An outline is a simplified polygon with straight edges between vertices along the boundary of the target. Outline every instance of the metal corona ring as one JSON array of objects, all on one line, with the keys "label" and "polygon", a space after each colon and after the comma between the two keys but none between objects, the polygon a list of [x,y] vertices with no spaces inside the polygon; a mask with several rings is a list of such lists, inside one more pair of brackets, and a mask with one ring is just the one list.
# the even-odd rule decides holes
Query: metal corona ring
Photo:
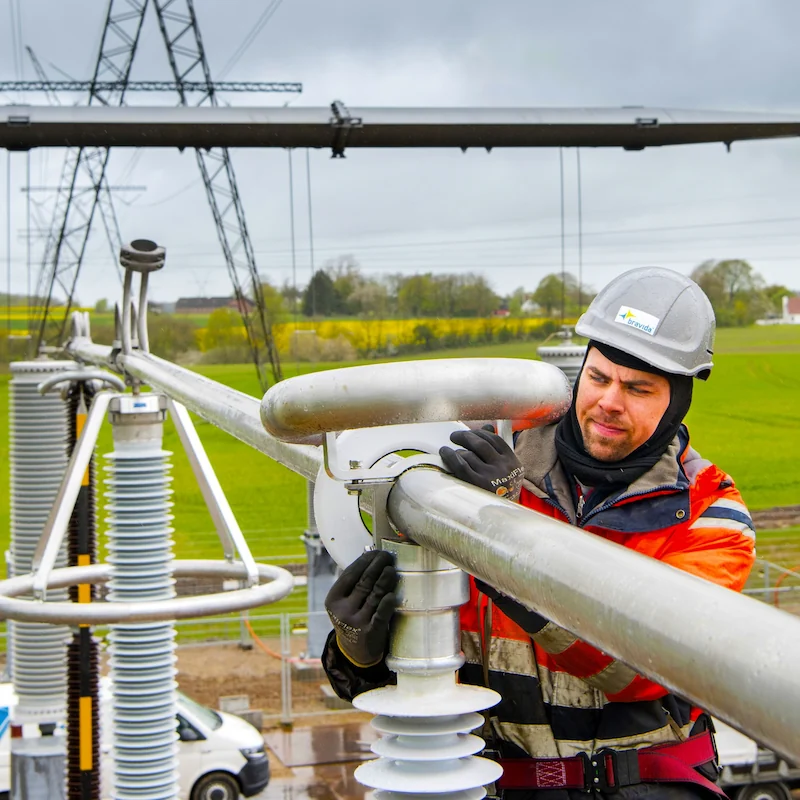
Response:
[{"label": "metal corona ring", "polygon": [[[18,599],[18,596],[30,593],[33,587],[34,575],[23,575],[0,582],[0,617],[24,621],[57,624],[78,624],[103,625],[133,622],[152,622],[200,617],[244,610],[278,601],[289,594],[293,586],[294,578],[287,570],[273,565],[257,564],[259,579],[270,581],[245,589],[169,600],[131,603],[110,602],[82,604],[67,602],[46,602]],[[175,560],[173,574],[177,577],[192,577],[211,576],[230,579],[247,579],[247,574],[243,564],[213,560]],[[61,568],[50,573],[48,588],[53,589],[74,585],[103,583],[110,578],[111,564],[98,564],[93,566]]]}]

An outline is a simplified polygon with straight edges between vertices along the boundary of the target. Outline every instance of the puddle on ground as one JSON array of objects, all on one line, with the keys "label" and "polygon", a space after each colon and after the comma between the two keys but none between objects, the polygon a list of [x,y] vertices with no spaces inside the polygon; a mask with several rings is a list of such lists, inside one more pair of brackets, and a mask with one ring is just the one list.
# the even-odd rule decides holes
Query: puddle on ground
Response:
[{"label": "puddle on ground", "polygon": [[368,800],[373,796],[371,791],[357,783],[353,775],[356,764],[338,764],[310,767],[297,767],[293,769],[294,776],[273,779],[268,787],[258,796],[258,800]]}]

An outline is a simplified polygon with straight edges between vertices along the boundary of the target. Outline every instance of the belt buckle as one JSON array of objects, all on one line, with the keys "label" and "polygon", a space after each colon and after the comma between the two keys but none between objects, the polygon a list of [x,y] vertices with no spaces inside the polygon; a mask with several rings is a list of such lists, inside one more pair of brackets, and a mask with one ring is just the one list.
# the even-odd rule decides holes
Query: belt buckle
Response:
[{"label": "belt buckle", "polygon": [[[601,790],[606,783],[605,778],[605,770],[599,753],[592,756],[585,752],[582,752],[577,755],[581,760],[583,769],[584,785],[582,791],[589,793],[595,790]],[[603,773],[603,778],[601,779],[601,770]]]},{"label": "belt buckle", "polygon": [[[592,775],[592,786],[599,789],[605,793],[615,793],[622,787],[633,785],[641,783],[639,764],[639,754],[637,749],[629,749],[618,751],[610,748],[606,748],[597,752],[590,760]],[[609,779],[607,763],[611,764],[613,776],[613,784]]]}]

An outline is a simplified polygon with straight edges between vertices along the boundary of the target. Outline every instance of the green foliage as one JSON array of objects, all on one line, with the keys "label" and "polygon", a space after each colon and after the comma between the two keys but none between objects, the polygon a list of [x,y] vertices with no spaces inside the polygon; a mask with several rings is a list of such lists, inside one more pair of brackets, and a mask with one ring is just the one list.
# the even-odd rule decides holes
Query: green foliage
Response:
[{"label": "green foliage", "polygon": [[771,303],[764,293],[764,280],[747,261],[733,259],[720,261],[711,260],[701,263],[690,275],[703,289],[711,302],[719,327],[742,326],[749,325],[768,312]]},{"label": "green foliage", "polygon": [[302,313],[307,317],[330,316],[341,312],[341,299],[329,274],[323,270],[316,270],[303,295]]},{"label": "green foliage", "polygon": [[796,293],[782,285],[773,285],[764,286],[763,294],[767,302],[769,312],[777,316],[782,316],[782,305],[783,297],[788,296],[792,296]]},{"label": "green foliage", "polygon": [[236,346],[242,346],[245,342],[245,335],[240,314],[235,310],[228,308],[220,308],[215,310],[209,315],[208,322],[204,335],[204,348],[209,349]]},{"label": "green foliage", "polygon": [[512,316],[520,316],[522,313],[522,306],[525,302],[526,298],[526,292],[524,287],[519,287],[508,297],[508,307],[509,311]]},{"label": "green foliage", "polygon": [[197,325],[189,319],[168,314],[148,315],[148,329],[150,349],[154,354],[169,360],[174,360],[188,351],[194,350],[197,346],[196,337]]},{"label": "green foliage", "polygon": [[283,293],[266,281],[261,284],[262,295],[269,319],[273,324],[286,319],[289,315]]},{"label": "green foliage", "polygon": [[577,316],[588,305],[595,293],[592,287],[586,284],[580,285],[576,277],[569,272],[565,272],[563,281],[560,273],[552,273],[545,276],[540,282],[532,295],[533,302],[540,306],[544,313],[548,317],[561,310],[563,301],[565,316]]},{"label": "green foliage", "polygon": [[472,273],[437,275],[429,272],[410,276],[400,276],[395,278],[397,311],[400,316],[408,318],[421,317],[439,317],[448,318],[471,317],[487,317],[499,307],[500,299],[490,287],[484,277]]},{"label": "green foliage", "polygon": [[419,343],[424,351],[429,351],[433,350],[438,338],[431,328],[426,324],[417,324],[414,329],[414,334],[415,342]]}]

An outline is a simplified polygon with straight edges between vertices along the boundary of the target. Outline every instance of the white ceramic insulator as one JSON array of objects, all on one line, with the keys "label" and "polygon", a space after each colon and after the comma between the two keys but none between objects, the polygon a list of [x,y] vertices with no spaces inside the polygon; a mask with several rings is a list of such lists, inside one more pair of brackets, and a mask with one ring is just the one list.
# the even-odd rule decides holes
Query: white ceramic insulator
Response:
[{"label": "white ceramic insulator", "polygon": [[476,712],[492,706],[500,699],[492,690],[457,684],[453,672],[435,676],[411,676],[398,673],[398,685],[364,693],[354,699],[355,707],[378,714],[372,725],[382,736],[371,748],[379,758],[359,766],[354,775],[360,783],[376,790],[375,800],[411,800],[433,796],[447,800],[478,800],[485,795],[483,787],[498,779],[503,771],[497,763],[474,755],[483,749],[483,739],[469,732],[483,724],[483,716]]},{"label": "white ceramic insulator", "polygon": [[[176,669],[174,623],[145,624],[113,626],[109,635],[111,672],[113,684],[114,774],[112,797],[116,800],[173,800],[177,799]],[[112,565],[108,601],[139,603],[148,600],[166,600],[175,597],[172,550],[168,453],[160,450],[160,438],[154,447],[142,447],[140,443],[115,441],[115,452],[109,455],[107,486],[108,562]]]},{"label": "white ceramic insulator", "polygon": [[[69,430],[67,405],[58,393],[39,394],[37,385],[55,373],[75,369],[75,362],[42,360],[12,363],[11,368],[13,377],[10,383],[10,479],[11,514],[10,572],[13,576],[30,573],[33,556],[68,464],[67,449]],[[14,712],[14,721],[21,723],[63,723],[66,715],[66,671],[65,648],[69,633],[68,627],[9,621],[11,671],[14,689],[18,702]],[[68,589],[48,591],[47,600],[68,601]],[[67,566],[66,545],[58,553],[56,567]]]}]

